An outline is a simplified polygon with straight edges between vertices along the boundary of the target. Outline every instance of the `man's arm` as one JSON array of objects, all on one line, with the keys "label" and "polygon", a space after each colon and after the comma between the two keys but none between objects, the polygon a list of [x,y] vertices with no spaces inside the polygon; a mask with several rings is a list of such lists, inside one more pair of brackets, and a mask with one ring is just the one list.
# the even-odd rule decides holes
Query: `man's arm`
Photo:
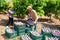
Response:
[{"label": "man's arm", "polygon": [[13,11],[11,10],[8,11],[13,15]]},{"label": "man's arm", "polygon": [[28,17],[30,17],[30,14],[28,14]]},{"label": "man's arm", "polygon": [[38,17],[37,12],[34,10],[34,14],[36,17],[35,21],[33,22],[36,23],[38,19]]},{"label": "man's arm", "polygon": [[28,15],[28,19],[32,19],[29,13]]}]

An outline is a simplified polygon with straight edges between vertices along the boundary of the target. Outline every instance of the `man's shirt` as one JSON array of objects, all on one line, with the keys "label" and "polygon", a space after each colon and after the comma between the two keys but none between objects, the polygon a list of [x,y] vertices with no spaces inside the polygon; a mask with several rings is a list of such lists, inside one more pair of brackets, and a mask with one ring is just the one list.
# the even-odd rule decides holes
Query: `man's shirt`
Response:
[{"label": "man's shirt", "polygon": [[8,14],[10,15],[7,15],[11,18],[13,18],[13,11],[12,10],[8,10]]}]

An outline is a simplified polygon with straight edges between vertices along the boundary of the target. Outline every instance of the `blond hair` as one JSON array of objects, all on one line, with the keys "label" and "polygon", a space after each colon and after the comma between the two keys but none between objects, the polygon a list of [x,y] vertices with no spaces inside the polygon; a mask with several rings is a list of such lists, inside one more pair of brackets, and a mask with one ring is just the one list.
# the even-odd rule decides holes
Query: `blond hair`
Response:
[{"label": "blond hair", "polygon": [[32,9],[32,6],[28,6],[27,9]]}]

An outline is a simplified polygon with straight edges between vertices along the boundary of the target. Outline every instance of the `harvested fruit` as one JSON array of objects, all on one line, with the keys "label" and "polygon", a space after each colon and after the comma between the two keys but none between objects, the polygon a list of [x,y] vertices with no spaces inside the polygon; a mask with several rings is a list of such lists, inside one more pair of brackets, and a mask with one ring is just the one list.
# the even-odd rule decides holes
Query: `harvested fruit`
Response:
[{"label": "harvested fruit", "polygon": [[19,22],[13,22],[17,25],[23,25],[25,23]]},{"label": "harvested fruit", "polygon": [[7,32],[10,33],[14,33],[16,31],[12,29],[7,29]]},{"label": "harvested fruit", "polygon": [[31,24],[35,24],[34,23],[32,20],[28,20],[27,23]]},{"label": "harvested fruit", "polygon": [[60,36],[60,31],[58,30],[52,30],[52,34],[56,36]]},{"label": "harvested fruit", "polygon": [[51,29],[46,27],[42,28],[42,31],[48,33],[52,32],[51,31]]},{"label": "harvested fruit", "polygon": [[59,40],[59,38],[58,38],[54,37],[56,38],[52,37],[46,37],[46,40]]},{"label": "harvested fruit", "polygon": [[21,38],[23,40],[32,40],[27,34],[26,35],[22,35]]},{"label": "harvested fruit", "polygon": [[36,32],[31,32],[32,34],[36,36],[40,36],[40,34],[39,33],[35,31]]}]

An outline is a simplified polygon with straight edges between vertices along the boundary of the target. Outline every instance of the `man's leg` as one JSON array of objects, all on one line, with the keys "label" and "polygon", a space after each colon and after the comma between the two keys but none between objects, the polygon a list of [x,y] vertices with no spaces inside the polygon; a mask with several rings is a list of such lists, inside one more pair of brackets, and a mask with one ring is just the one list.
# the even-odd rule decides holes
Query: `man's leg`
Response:
[{"label": "man's leg", "polygon": [[10,19],[11,20],[9,16],[9,22],[8,20],[7,27],[10,23]]},{"label": "man's leg", "polygon": [[13,27],[13,18],[11,18],[11,24]]},{"label": "man's leg", "polygon": [[38,19],[39,18],[37,18],[34,23],[34,27],[35,25],[34,30],[36,30]]},{"label": "man's leg", "polygon": [[37,24],[35,22],[34,26],[34,30],[36,30]]}]

